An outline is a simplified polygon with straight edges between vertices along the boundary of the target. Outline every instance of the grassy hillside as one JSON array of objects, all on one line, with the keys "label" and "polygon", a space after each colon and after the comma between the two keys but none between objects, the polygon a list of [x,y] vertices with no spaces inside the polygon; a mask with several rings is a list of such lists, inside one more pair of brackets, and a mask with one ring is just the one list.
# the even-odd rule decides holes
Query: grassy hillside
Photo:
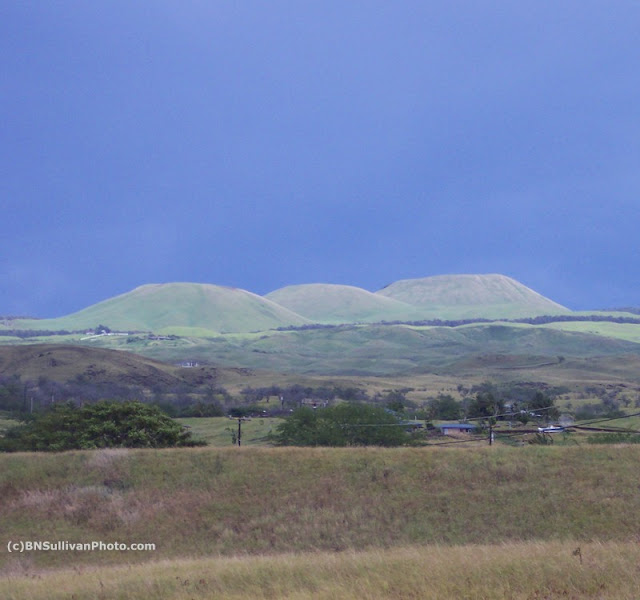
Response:
[{"label": "grassy hillside", "polygon": [[[111,382],[144,387],[172,387],[184,383],[197,386],[215,385],[224,387],[236,395],[247,386],[291,385],[364,387],[373,394],[401,388],[414,388],[410,398],[420,403],[436,393],[455,393],[459,383],[468,387],[486,380],[543,382],[572,389],[571,401],[581,403],[586,389],[595,385],[625,387],[632,402],[640,381],[640,346],[634,334],[638,324],[578,323],[602,333],[616,331],[616,339],[584,331],[562,331],[556,325],[574,327],[572,323],[539,326],[495,323],[455,327],[415,327],[400,325],[363,325],[289,331],[273,331],[254,334],[231,334],[205,338],[192,337],[160,338],[144,335],[101,337],[83,341],[74,340],[76,345],[19,343],[0,347],[0,375],[19,375],[25,380],[36,380],[41,376],[54,381],[80,381],[99,384]],[[174,366],[183,361],[198,361],[198,368],[187,369]],[[107,349],[116,349],[122,352],[99,352]]]},{"label": "grassy hillside", "polygon": [[427,318],[456,319],[477,317],[492,318],[512,318],[545,314],[556,314],[570,311],[566,308],[546,298],[516,281],[503,275],[491,274],[487,275],[445,275],[396,281],[375,293],[379,295],[420,307]]},{"label": "grassy hillside", "polygon": [[108,326],[113,330],[130,331],[151,331],[162,333],[165,329],[178,327],[197,328],[211,332],[244,332],[264,330],[284,326],[306,324],[306,319],[264,298],[244,290],[207,284],[185,283],[169,283],[144,285],[122,295],[106,300],[66,317],[34,321],[14,321],[13,328],[22,329],[80,330],[93,328],[100,324]]},{"label": "grassy hillside", "polygon": [[313,330],[265,332],[258,335],[234,336],[220,336],[212,340],[192,340],[188,347],[183,340],[179,349],[174,345],[155,345],[147,348],[143,340],[126,344],[127,348],[164,360],[174,357],[176,352],[189,352],[191,356],[226,366],[237,366],[281,372],[332,375],[409,375],[416,371],[438,372],[453,366],[460,360],[486,355],[513,355],[521,358],[524,364],[556,363],[559,355],[567,357],[592,357],[640,353],[640,344],[585,333],[556,330],[551,328],[523,325],[488,324],[453,328],[447,327],[413,327],[398,325],[347,326]]},{"label": "grassy hillside", "polygon": [[44,344],[29,344],[18,346],[0,346],[0,375],[5,376],[19,375],[24,381],[36,381],[41,377],[57,382],[78,381],[92,382],[97,384],[112,383],[150,388],[158,386],[170,387],[185,383],[198,385],[219,383],[234,374],[211,366],[202,366],[187,369],[155,360],[129,352],[83,346]]},{"label": "grassy hillside", "polygon": [[583,322],[566,322],[548,323],[545,327],[558,330],[584,333],[616,339],[624,340],[636,343],[640,343],[640,324],[601,322],[591,322],[585,321]]},{"label": "grassy hillside", "polygon": [[403,302],[372,293],[360,288],[345,285],[325,284],[305,284],[285,287],[267,294],[265,297],[315,322],[337,324],[342,323],[373,322],[416,319],[421,318],[415,308]]},{"label": "grassy hillside", "polygon": [[451,275],[398,281],[374,294],[354,286],[323,284],[310,284],[285,287],[262,297],[244,290],[207,284],[185,283],[150,284],[139,287],[129,292],[103,301],[70,315],[54,319],[32,320],[19,319],[0,324],[3,329],[82,331],[92,329],[101,324],[118,331],[147,331],[178,335],[209,336],[218,333],[242,333],[310,323],[344,323],[423,320],[427,319],[508,318],[567,312],[565,308],[547,299],[512,279],[499,275]]}]

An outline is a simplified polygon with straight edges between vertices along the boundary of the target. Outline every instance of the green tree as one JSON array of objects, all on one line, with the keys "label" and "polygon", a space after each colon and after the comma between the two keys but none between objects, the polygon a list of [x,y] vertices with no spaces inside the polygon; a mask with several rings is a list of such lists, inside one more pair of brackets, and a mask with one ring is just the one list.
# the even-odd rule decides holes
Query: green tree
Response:
[{"label": "green tree", "polygon": [[492,417],[504,412],[504,402],[501,398],[496,398],[492,392],[478,392],[471,402],[468,408],[468,417],[472,418],[485,417]]},{"label": "green tree", "polygon": [[309,446],[398,446],[409,442],[409,436],[396,416],[381,407],[357,403],[345,403],[316,410],[306,407],[298,409],[283,423],[279,425],[272,440],[278,445]]},{"label": "green tree", "polygon": [[55,451],[115,447],[157,448],[164,447],[203,445],[192,439],[190,434],[182,426],[155,407],[136,402],[122,402],[102,401],[97,403],[79,408],[70,403],[56,405],[49,410],[6,432],[4,440],[0,440],[0,449],[6,451]]},{"label": "green tree", "polygon": [[536,391],[533,397],[528,404],[528,409],[532,412],[540,411],[541,415],[549,420],[553,420],[558,419],[560,415],[560,411],[554,404],[554,398],[547,396],[541,391]]},{"label": "green tree", "polygon": [[25,384],[22,383],[19,376],[13,376],[11,377],[0,377],[0,410],[4,410],[16,412],[25,409]]},{"label": "green tree", "polygon": [[429,418],[443,420],[455,420],[460,418],[461,412],[461,405],[450,394],[440,394],[435,398],[431,398],[428,402],[428,410]]}]

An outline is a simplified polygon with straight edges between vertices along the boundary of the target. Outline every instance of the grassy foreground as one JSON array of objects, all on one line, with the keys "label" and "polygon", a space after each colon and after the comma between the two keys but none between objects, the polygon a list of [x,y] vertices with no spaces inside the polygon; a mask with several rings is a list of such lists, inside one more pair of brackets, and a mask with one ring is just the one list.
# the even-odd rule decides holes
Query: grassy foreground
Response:
[{"label": "grassy foreground", "polygon": [[[0,599],[104,598],[139,599],[238,598],[636,598],[640,582],[640,497],[638,485],[639,446],[593,446],[565,447],[402,448],[398,449],[208,448],[160,450],[113,450],[0,456]],[[30,541],[153,543],[155,551],[54,551],[8,552],[7,542]]]},{"label": "grassy foreground", "polygon": [[391,598],[396,600],[491,599],[531,600],[557,598],[615,600],[634,600],[638,599],[640,547],[637,543],[591,543],[578,546],[568,543],[547,542],[543,543],[510,543],[493,546],[475,545],[460,547],[430,546],[356,552],[303,554],[254,557],[162,561],[142,565],[96,569],[68,569],[36,576],[12,575],[0,581],[0,596],[8,600],[88,600],[117,598],[121,600],[188,600],[194,598],[216,600],[275,599],[281,600],[366,599],[371,600]]}]

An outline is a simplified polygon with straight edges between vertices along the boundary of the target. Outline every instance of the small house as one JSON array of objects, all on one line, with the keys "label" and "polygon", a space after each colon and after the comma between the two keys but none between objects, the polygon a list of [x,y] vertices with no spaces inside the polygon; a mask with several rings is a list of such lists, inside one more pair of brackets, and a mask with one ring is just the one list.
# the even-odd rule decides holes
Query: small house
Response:
[{"label": "small house", "polygon": [[453,433],[473,433],[477,428],[476,424],[466,423],[445,423],[438,426],[442,434],[446,435],[450,435]]}]

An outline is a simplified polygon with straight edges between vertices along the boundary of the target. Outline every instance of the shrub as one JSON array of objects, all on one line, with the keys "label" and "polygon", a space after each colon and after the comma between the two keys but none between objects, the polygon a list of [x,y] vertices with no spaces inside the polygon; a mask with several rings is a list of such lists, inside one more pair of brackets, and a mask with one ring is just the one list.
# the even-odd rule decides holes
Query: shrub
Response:
[{"label": "shrub", "polygon": [[7,431],[4,439],[0,441],[0,451],[61,451],[65,450],[118,447],[156,448],[165,447],[204,445],[191,439],[191,435],[178,423],[154,407],[137,402],[117,402],[104,401],[78,408],[70,403],[55,405],[51,410],[37,415],[27,422]]}]

